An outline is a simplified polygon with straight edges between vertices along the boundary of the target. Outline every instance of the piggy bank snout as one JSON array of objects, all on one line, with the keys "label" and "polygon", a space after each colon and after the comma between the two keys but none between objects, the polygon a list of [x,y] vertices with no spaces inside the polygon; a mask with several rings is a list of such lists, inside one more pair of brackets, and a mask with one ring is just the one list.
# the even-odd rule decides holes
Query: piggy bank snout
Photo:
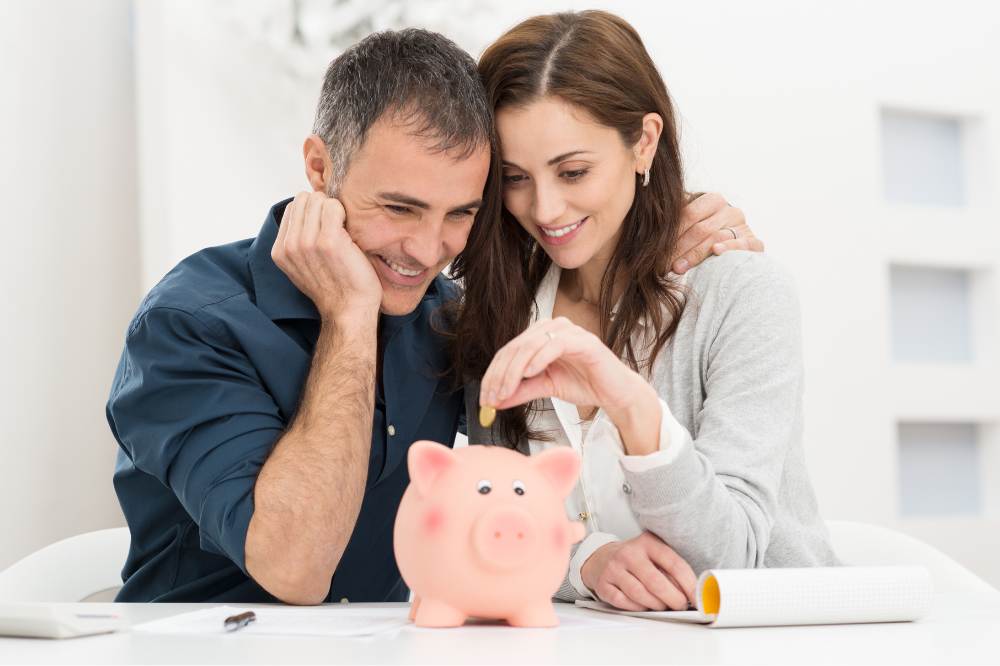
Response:
[{"label": "piggy bank snout", "polygon": [[524,510],[514,507],[498,507],[485,513],[476,521],[473,531],[473,544],[476,552],[485,562],[498,569],[513,569],[526,563],[532,557],[537,545],[537,529],[534,519]]}]

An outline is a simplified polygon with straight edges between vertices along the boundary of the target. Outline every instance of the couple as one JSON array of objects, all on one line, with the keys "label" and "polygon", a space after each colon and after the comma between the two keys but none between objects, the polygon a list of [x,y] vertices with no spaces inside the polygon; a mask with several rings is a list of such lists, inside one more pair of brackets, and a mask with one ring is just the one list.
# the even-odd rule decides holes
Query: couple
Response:
[{"label": "couple", "polygon": [[[559,598],[595,597],[629,610],[683,608],[694,595],[695,573],[709,567],[811,566],[835,563],[805,468],[802,444],[802,372],[797,300],[790,277],[761,253],[723,251],[760,248],[739,213],[716,196],[692,197],[684,190],[675,121],[668,92],[635,31],[621,19],[601,11],[534,17],[511,29],[484,53],[478,66],[449,40],[425,31],[384,32],[364,39],[330,64],[313,130],[303,149],[311,191],[273,206],[257,238],[205,250],[182,261],[147,295],[129,327],[106,411],[120,450],[113,481],[133,537],[118,601],[290,602],[405,601],[408,593],[392,557],[392,526],[408,477],[405,459],[409,443],[422,438],[451,444],[467,424],[470,443],[503,445],[531,454],[553,446],[572,446],[584,456],[580,480],[566,507],[589,534],[575,549]],[[490,431],[476,423],[481,405],[500,409]],[[465,292],[439,274],[450,263]]]}]

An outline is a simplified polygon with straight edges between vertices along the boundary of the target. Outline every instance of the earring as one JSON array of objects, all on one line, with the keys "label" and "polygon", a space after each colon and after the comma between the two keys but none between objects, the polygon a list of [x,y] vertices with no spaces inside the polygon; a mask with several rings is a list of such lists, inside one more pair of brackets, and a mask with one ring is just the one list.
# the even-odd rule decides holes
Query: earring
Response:
[{"label": "earring", "polygon": [[647,167],[644,171],[644,176],[642,186],[644,187],[648,187],[650,180],[650,171]]}]

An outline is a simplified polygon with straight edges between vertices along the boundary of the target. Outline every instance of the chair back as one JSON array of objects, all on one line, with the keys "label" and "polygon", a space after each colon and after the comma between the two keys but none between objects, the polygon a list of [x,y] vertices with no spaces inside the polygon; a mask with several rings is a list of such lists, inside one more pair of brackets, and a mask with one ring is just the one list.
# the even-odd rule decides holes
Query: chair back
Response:
[{"label": "chair back", "polygon": [[826,520],[834,550],[846,565],[865,566],[921,565],[930,571],[936,593],[963,593],[996,592],[995,588],[952,558],[926,543],[908,535],[883,527],[852,521]]},{"label": "chair back", "polygon": [[92,595],[122,586],[121,572],[130,548],[130,534],[127,526],[82,534],[52,544],[26,557],[0,573],[0,602],[78,602]]}]

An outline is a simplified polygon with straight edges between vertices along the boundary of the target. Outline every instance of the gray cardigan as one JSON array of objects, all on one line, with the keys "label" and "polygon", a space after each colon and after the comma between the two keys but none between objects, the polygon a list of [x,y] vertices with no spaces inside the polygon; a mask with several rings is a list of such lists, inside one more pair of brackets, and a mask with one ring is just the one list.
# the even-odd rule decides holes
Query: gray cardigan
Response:
[{"label": "gray cardigan", "polygon": [[[799,304],[794,282],[787,270],[763,253],[732,251],[710,258],[687,273],[687,302],[677,331],[662,356],[654,387],[689,435],[670,445],[684,447],[672,463],[643,473],[624,473],[632,489],[631,501],[643,529],[659,536],[690,564],[696,573],[711,568],[798,567],[838,565],[808,475],[803,446],[803,370]],[[478,380],[466,386],[469,443],[492,444],[490,434],[478,424]],[[580,597],[567,580],[557,596],[569,600]],[[518,447],[527,452],[526,441]]]}]

